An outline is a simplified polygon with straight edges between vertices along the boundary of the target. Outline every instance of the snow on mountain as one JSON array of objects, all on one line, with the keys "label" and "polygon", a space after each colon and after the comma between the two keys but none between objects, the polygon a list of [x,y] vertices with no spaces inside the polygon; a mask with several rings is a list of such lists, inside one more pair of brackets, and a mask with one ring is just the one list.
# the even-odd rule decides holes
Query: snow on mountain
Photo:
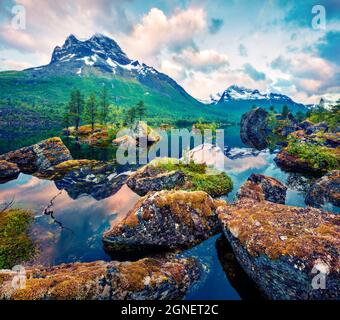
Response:
[{"label": "snow on mountain", "polygon": [[329,110],[331,107],[337,104],[340,104],[340,94],[325,94],[320,100],[319,104],[318,104],[314,106],[320,106],[324,108]]},{"label": "snow on mountain", "polygon": [[173,80],[160,73],[152,67],[150,67],[136,60],[130,60],[115,41],[101,34],[96,34],[89,39],[84,41],[77,39],[74,35],[70,35],[66,40],[62,47],[57,46],[53,51],[51,60],[48,65],[27,69],[28,73],[32,73],[35,75],[73,75],[104,74],[119,75],[125,77],[141,78],[153,75],[173,83],[174,84]]},{"label": "snow on mountain", "polygon": [[217,104],[226,103],[237,100],[265,100],[269,101],[278,102],[294,103],[294,101],[290,98],[288,96],[276,93],[262,93],[256,89],[255,90],[249,89],[235,85],[232,85],[226,90],[222,93],[215,94],[210,96],[210,102],[213,104]]}]

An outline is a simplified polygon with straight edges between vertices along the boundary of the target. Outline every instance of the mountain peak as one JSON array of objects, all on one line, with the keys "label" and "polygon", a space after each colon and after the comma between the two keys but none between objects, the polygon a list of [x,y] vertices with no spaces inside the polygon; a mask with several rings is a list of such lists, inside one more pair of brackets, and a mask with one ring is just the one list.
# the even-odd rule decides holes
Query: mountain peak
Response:
[{"label": "mountain peak", "polygon": [[63,46],[61,47],[58,46],[54,49],[51,60],[51,63],[57,63],[66,62],[72,60],[74,61],[84,59],[88,60],[93,56],[95,60],[97,56],[98,57],[106,61],[106,60],[111,59],[110,61],[115,61],[123,65],[129,64],[131,61],[122,50],[116,42],[112,39],[102,34],[97,33],[87,40],[83,41],[79,40],[72,34],[67,37]]},{"label": "mountain peak", "polygon": [[64,44],[63,47],[64,48],[70,47],[71,46],[79,42],[79,40],[72,34],[70,34],[66,39]]},{"label": "mountain peak", "polygon": [[258,100],[267,101],[272,103],[276,102],[277,103],[296,103],[292,99],[285,95],[278,93],[264,93],[256,89],[251,89],[240,86],[234,84],[228,87],[224,92],[220,93],[211,96],[211,103],[214,104],[226,103],[231,101],[248,100]]}]

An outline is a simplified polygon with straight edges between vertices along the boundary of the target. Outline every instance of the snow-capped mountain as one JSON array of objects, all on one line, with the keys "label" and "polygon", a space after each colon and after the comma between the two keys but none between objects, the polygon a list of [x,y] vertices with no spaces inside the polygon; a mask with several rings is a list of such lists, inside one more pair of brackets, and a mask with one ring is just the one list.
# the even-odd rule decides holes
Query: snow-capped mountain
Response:
[{"label": "snow-capped mountain", "polygon": [[326,94],[319,100],[321,101],[317,104],[310,105],[309,108],[314,108],[321,107],[329,110],[332,106],[336,106],[334,105],[340,104],[340,94]]},{"label": "snow-capped mountain", "polygon": [[77,39],[74,35],[70,35],[66,40],[62,47],[57,46],[54,50],[49,64],[47,65],[25,70],[25,72],[35,77],[54,76],[87,76],[92,75],[97,76],[114,77],[118,76],[124,78],[135,79],[144,85],[155,88],[159,88],[162,82],[169,84],[182,94],[187,95],[184,89],[168,76],[147,65],[136,60],[131,60],[114,40],[101,34],[96,34],[89,39],[84,41]]},{"label": "snow-capped mountain", "polygon": [[256,89],[255,90],[249,89],[235,85],[233,85],[223,92],[210,96],[212,104],[217,104],[226,103],[237,100],[263,100],[272,101],[276,103],[279,102],[291,104],[292,103],[296,103],[292,99],[285,95],[280,94],[276,93],[262,93]]}]

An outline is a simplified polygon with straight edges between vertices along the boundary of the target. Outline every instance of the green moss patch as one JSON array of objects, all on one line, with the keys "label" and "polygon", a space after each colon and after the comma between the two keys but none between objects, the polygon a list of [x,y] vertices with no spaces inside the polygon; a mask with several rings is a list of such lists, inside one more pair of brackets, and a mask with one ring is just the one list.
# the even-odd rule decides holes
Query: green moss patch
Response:
[{"label": "green moss patch", "polygon": [[32,214],[28,211],[16,209],[10,209],[0,213],[0,269],[9,269],[16,265],[28,260],[33,257],[35,249],[33,242],[30,238],[28,232],[29,225],[32,220]]},{"label": "green moss patch", "polygon": [[338,150],[329,148],[322,146],[317,145],[310,143],[303,143],[296,141],[292,140],[287,146],[286,151],[290,154],[298,157],[298,158],[308,162],[311,166],[314,169],[322,171],[328,171],[336,169],[339,167],[339,157]]},{"label": "green moss patch", "polygon": [[193,162],[185,163],[176,159],[170,159],[167,158],[163,159],[156,159],[149,164],[162,170],[167,171],[174,171],[178,170],[183,172],[186,177],[185,189],[191,191],[204,191],[214,197],[223,195],[227,194],[232,190],[233,186],[232,180],[230,178],[227,174],[221,171],[214,169],[210,167],[205,164],[198,164]]}]

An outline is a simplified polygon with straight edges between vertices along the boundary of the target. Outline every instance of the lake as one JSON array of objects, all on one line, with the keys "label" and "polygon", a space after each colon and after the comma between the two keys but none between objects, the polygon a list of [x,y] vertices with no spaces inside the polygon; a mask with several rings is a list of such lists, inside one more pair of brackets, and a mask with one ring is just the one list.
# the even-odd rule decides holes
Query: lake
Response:
[{"label": "lake", "polygon": [[[104,250],[102,244],[102,235],[112,222],[123,217],[134,205],[140,198],[125,185],[115,194],[109,197],[99,200],[85,194],[75,196],[57,186],[55,182],[38,178],[30,175],[21,174],[17,179],[0,185],[0,203],[14,198],[15,206],[32,210],[35,216],[30,232],[39,250],[39,256],[31,263],[36,263],[48,265],[79,261],[86,262],[98,260],[110,260],[111,258]],[[259,295],[254,285],[244,273],[238,264],[231,250],[222,237],[217,235],[190,249],[179,254],[183,256],[194,256],[204,265],[204,274],[197,284],[192,287],[186,295],[186,299],[259,299]],[[283,172],[273,161],[275,154],[268,150],[260,151],[248,148],[241,141],[238,127],[227,127],[225,131],[225,148],[224,152],[227,158],[227,165],[224,170],[232,178],[234,185],[233,191],[223,199],[230,201],[234,201],[238,189],[253,172],[275,177],[288,186],[286,205],[305,206],[304,199],[307,187],[313,182],[314,178],[301,175]],[[102,160],[110,160],[114,157],[115,149],[109,148],[103,149],[84,145],[80,146],[65,137],[64,142],[76,159],[84,158]],[[14,143],[2,141],[0,153],[8,151],[8,145],[13,147]],[[29,140],[33,143],[42,140],[42,134]],[[117,167],[118,172],[130,171],[130,167]],[[43,212],[48,207],[53,215],[47,215]],[[333,212],[339,212],[339,208],[329,207]],[[16,140],[15,147],[21,147],[20,142]]]}]

